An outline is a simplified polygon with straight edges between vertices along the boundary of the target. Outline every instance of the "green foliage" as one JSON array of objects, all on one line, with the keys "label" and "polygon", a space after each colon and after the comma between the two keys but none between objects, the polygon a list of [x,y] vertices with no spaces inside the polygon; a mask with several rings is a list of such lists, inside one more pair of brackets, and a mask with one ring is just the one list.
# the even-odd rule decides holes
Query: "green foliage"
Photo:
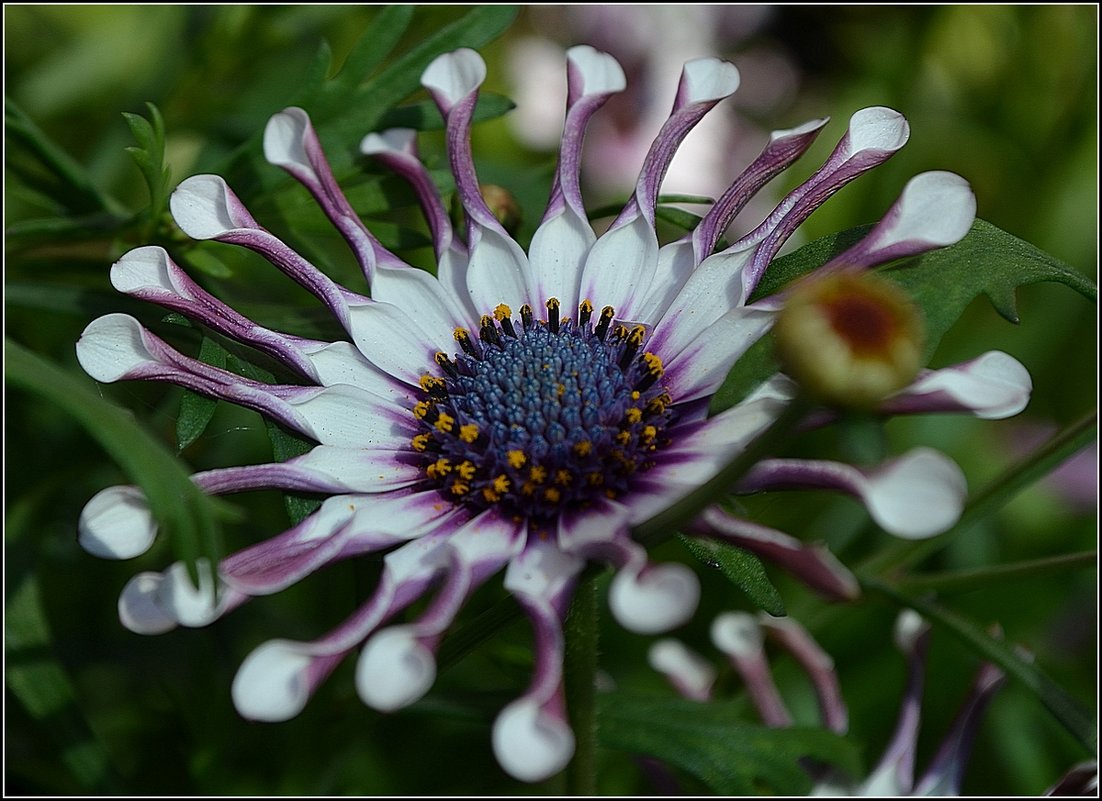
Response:
[{"label": "green foliage", "polygon": [[707,566],[720,570],[725,577],[741,589],[755,606],[774,616],[780,617],[786,614],[783,600],[775,587],[771,584],[760,560],[755,555],[737,547],[710,540],[680,536],[678,538],[694,557]]},{"label": "green foliage", "polygon": [[772,729],[746,723],[740,705],[721,702],[703,704],[691,701],[639,698],[613,693],[601,699],[599,736],[602,745],[658,758],[689,773],[717,795],[803,795],[811,789],[811,779],[799,766],[800,760],[807,758],[831,764],[854,776],[860,775],[858,755],[851,744],[827,730],[798,728]]},{"label": "green foliage", "polygon": [[165,133],[164,122],[160,112],[154,104],[146,103],[149,114],[148,120],[138,115],[124,112],[124,116],[134,138],[139,146],[126,148],[136,163],[146,183],[149,193],[149,206],[144,215],[147,221],[145,231],[147,236],[152,236],[154,228],[167,208],[170,185],[171,169],[165,165]]}]

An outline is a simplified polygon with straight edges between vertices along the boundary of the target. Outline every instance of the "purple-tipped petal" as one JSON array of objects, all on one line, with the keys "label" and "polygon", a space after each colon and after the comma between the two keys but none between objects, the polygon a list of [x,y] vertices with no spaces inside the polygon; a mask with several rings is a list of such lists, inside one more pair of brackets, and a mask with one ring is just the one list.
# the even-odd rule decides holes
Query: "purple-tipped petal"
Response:
[{"label": "purple-tipped petal", "polygon": [[1026,368],[1014,358],[1000,351],[990,351],[974,359],[949,367],[924,372],[909,386],[882,404],[882,411],[893,414],[947,411],[966,411],[984,419],[1001,419],[1015,415],[1027,406],[1032,389],[1032,380]]},{"label": "purple-tipped petal", "polygon": [[936,171],[919,174],[907,183],[900,197],[873,230],[857,244],[833,259],[820,270],[826,272],[835,269],[862,269],[954,244],[968,233],[975,218],[976,200],[968,182],[953,172]]},{"label": "purple-tipped petal", "polygon": [[836,733],[845,734],[848,728],[848,713],[840,688],[833,658],[823,650],[806,629],[791,618],[777,618],[760,612],[758,621],[792,654],[808,673],[816,692],[820,707],[823,725]]},{"label": "purple-tipped petal", "polygon": [[711,690],[716,678],[716,671],[708,661],[676,639],[663,639],[653,644],[648,652],[648,662],[653,669],[663,674],[679,694],[687,699],[705,702],[711,700]]},{"label": "purple-tipped petal", "polygon": [[916,448],[903,457],[887,462],[873,470],[863,470],[842,463],[814,460],[766,460],[758,463],[739,483],[742,491],[791,488],[825,488],[841,490],[862,500],[878,525],[894,535],[909,539],[920,539],[936,535],[950,528],[960,517],[967,494],[966,483],[963,474],[954,462],[939,452],[928,448]]},{"label": "purple-tipped petal", "polygon": [[829,600],[850,601],[860,597],[860,588],[855,576],[821,543],[806,544],[795,538],[770,528],[733,516],[716,506],[710,506],[691,524],[693,531],[704,536],[716,537],[758,555],[794,576]]},{"label": "purple-tipped petal", "polygon": [[921,699],[925,673],[924,663],[929,636],[930,627],[918,614],[906,609],[897,620],[894,632],[895,643],[906,655],[908,663],[908,678],[896,730],[878,765],[861,785],[858,794],[885,797],[906,795],[912,792],[915,760],[921,715]]},{"label": "purple-tipped petal", "polygon": [[700,585],[695,573],[686,566],[676,562],[657,565],[649,565],[636,572],[627,567],[618,571],[612,581],[609,592],[609,606],[617,621],[628,630],[643,634],[654,634],[668,631],[688,621],[695,611],[700,595]]},{"label": "purple-tipped petal", "polygon": [[114,486],[100,491],[86,504],[81,514],[78,527],[80,545],[88,552],[98,557],[110,559],[130,559],[145,553],[152,545],[155,539],[158,527],[150,512],[148,504],[141,490],[133,486]]},{"label": "purple-tipped petal", "polygon": [[436,676],[436,662],[434,652],[421,642],[413,626],[394,626],[376,634],[366,644],[357,665],[356,684],[361,699],[372,708],[386,712],[397,710],[417,701],[431,688]]},{"label": "purple-tipped petal", "polygon": [[727,612],[716,617],[711,626],[711,637],[716,647],[728,656],[732,665],[742,677],[748,693],[764,723],[771,727],[786,727],[792,725],[792,718],[779,694],[764,653],[762,632],[759,624],[753,615],[743,612]]}]

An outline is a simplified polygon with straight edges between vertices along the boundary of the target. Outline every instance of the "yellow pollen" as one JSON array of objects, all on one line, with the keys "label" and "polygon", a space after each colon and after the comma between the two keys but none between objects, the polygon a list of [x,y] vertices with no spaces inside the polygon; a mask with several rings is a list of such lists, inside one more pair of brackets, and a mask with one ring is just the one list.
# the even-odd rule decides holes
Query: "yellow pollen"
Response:
[{"label": "yellow pollen", "polygon": [[546,500],[553,503],[557,503],[561,498],[561,494],[559,490],[551,486],[544,491],[544,496]]},{"label": "yellow pollen", "polygon": [[565,393],[566,388],[564,384],[558,382],[557,387],[557,396],[562,397]]},{"label": "yellow pollen", "polygon": [[521,488],[521,493],[526,496],[530,496],[534,493],[536,486],[533,482],[529,481],[524,483]]},{"label": "yellow pollen", "polygon": [[623,445],[629,444],[631,440],[631,433],[627,431],[622,431],[617,434],[616,438],[619,443]]},{"label": "yellow pollen", "polygon": [[494,310],[493,316],[498,321],[511,317],[511,309],[507,304],[501,303]]},{"label": "yellow pollen", "polygon": [[641,345],[645,336],[645,328],[641,325],[636,325],[631,330],[628,336],[628,341],[635,346]]},{"label": "yellow pollen", "polygon": [[653,441],[657,434],[657,427],[649,425],[644,427],[642,434],[644,441],[649,442]]},{"label": "yellow pollen", "polygon": [[420,401],[414,405],[413,410],[412,410],[415,417],[422,420],[428,413],[432,406],[431,402],[427,401]]},{"label": "yellow pollen", "polygon": [[472,479],[476,472],[476,468],[474,464],[468,460],[464,460],[455,468],[457,473],[463,480],[468,481]]},{"label": "yellow pollen", "polygon": [[422,389],[427,392],[431,392],[433,389],[443,387],[445,383],[442,379],[429,374],[425,374],[421,376],[419,383]]},{"label": "yellow pollen", "polygon": [[631,398],[634,400],[639,400],[641,396],[641,393],[637,390],[633,390],[631,394]]},{"label": "yellow pollen", "polygon": [[501,498],[501,496],[491,488],[487,487],[488,488],[483,488],[482,493],[485,500],[490,503],[497,503]]},{"label": "yellow pollen", "polygon": [[532,481],[536,483],[541,483],[547,478],[547,471],[545,467],[537,465],[530,469],[529,476]]},{"label": "yellow pollen", "polygon": [[470,423],[461,426],[459,430],[459,438],[466,443],[473,443],[477,439],[479,432],[478,426],[476,424]]},{"label": "yellow pollen", "polygon": [[441,458],[426,468],[426,475],[431,479],[435,480],[441,478],[451,472],[452,468],[450,462],[447,458]]},{"label": "yellow pollen", "polygon": [[640,422],[642,418],[642,410],[636,407],[633,407],[628,409],[625,414],[625,418],[630,424],[634,424]]},{"label": "yellow pollen", "polygon": [[521,468],[527,461],[525,454],[522,450],[511,450],[506,453],[507,461],[512,468],[517,469]]},{"label": "yellow pollen", "polygon": [[428,444],[431,440],[431,435],[425,433],[421,433],[412,438],[412,446],[415,451],[420,452],[424,452],[426,449]]},{"label": "yellow pollen", "polygon": [[584,313],[592,313],[594,309],[593,305],[590,300],[586,299],[582,301],[579,307],[580,311]]},{"label": "yellow pollen", "polygon": [[499,493],[503,493],[507,492],[510,486],[510,482],[506,475],[502,474],[494,479],[492,485],[495,492]]},{"label": "yellow pollen", "polygon": [[586,441],[582,441],[575,444],[573,449],[576,454],[583,457],[589,455],[592,451],[592,443],[587,440]]},{"label": "yellow pollen", "polygon": [[554,309],[558,309],[560,305],[559,299],[552,297],[546,302],[546,306],[549,310]]},{"label": "yellow pollen", "polygon": [[455,421],[451,416],[442,411],[434,424],[435,428],[444,433],[448,433],[453,429]]},{"label": "yellow pollen", "polygon": [[655,377],[660,377],[664,371],[664,367],[660,357],[649,351],[643,354],[643,361],[648,372]]},{"label": "yellow pollen", "polygon": [[589,484],[596,486],[603,484],[604,480],[603,474],[599,472],[593,472],[588,474],[587,475],[587,480]]},{"label": "yellow pollen", "polygon": [[555,479],[555,483],[563,486],[567,486],[572,482],[573,476],[567,469],[560,469],[556,471]]},{"label": "yellow pollen", "polygon": [[460,481],[454,481],[449,489],[452,494],[458,496],[465,495],[470,489],[469,485]]}]

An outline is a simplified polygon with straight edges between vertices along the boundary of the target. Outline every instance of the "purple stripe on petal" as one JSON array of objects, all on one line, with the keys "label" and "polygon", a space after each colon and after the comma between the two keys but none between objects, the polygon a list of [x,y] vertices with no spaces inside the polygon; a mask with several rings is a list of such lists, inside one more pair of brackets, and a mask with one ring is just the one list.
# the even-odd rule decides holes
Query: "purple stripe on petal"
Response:
[{"label": "purple stripe on petal", "polygon": [[808,674],[816,691],[824,725],[830,730],[844,735],[848,728],[848,713],[840,688],[832,657],[824,651],[805,628],[791,618],[778,618],[759,612],[758,620],[797,660]]},{"label": "purple stripe on petal", "polygon": [[802,581],[809,587],[830,600],[850,601],[860,597],[860,586],[852,573],[821,543],[808,544],[781,532],[728,514],[717,506],[707,507],[691,525],[691,531],[698,535],[717,538],[749,551],[776,565]]},{"label": "purple stripe on petal", "polygon": [[744,612],[728,612],[718,616],[712,623],[711,636],[714,644],[729,657],[730,662],[743,679],[747,692],[765,724],[771,728],[792,726],[792,718],[785,705],[773,680],[763,647],[761,628],[754,616]]},{"label": "purple stripe on petal", "polygon": [[687,699],[706,702],[711,700],[712,690],[717,674],[711,663],[676,639],[663,639],[653,644],[648,652],[648,661],[651,667],[664,675],[678,693]]},{"label": "purple stripe on petal", "polygon": [[376,265],[407,266],[404,262],[384,247],[366,228],[340,188],[333,174],[315,130],[306,112],[302,108],[290,107],[270,117],[264,133],[264,154],[269,162],[284,169],[306,187],[354,252],[369,285],[373,284]]},{"label": "purple stripe on petal", "polygon": [[892,414],[953,411],[970,412],[983,419],[1001,419],[1012,416],[1023,410],[1028,403],[1032,387],[1031,377],[1024,366],[1008,354],[998,351],[990,351],[974,359],[952,366],[935,370],[924,371],[912,384],[881,404],[881,411]]}]

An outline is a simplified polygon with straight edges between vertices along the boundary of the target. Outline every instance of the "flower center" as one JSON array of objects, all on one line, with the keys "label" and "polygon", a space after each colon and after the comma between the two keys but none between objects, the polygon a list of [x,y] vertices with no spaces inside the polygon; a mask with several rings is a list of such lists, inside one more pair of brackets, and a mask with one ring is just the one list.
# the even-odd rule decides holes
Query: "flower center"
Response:
[{"label": "flower center", "polygon": [[477,341],[463,328],[454,333],[461,350],[452,361],[444,352],[435,356],[443,376],[427,374],[420,380],[424,395],[412,410],[423,428],[411,443],[422,455],[425,475],[447,499],[481,509],[500,504],[512,513],[547,520],[566,508],[585,504],[596,497],[619,498],[628,488],[634,474],[652,466],[652,453],[669,442],[665,432],[672,419],[671,398],[659,381],[663,371],[660,359],[650,352],[639,353],[645,338],[645,328],[613,325],[614,309],[606,306],[592,325],[593,305],[587,300],[580,304],[577,322],[559,318],[559,301],[548,300],[546,320],[535,320],[529,305],[520,309],[520,327],[514,324],[509,306],[499,305],[493,314],[482,317]]}]

